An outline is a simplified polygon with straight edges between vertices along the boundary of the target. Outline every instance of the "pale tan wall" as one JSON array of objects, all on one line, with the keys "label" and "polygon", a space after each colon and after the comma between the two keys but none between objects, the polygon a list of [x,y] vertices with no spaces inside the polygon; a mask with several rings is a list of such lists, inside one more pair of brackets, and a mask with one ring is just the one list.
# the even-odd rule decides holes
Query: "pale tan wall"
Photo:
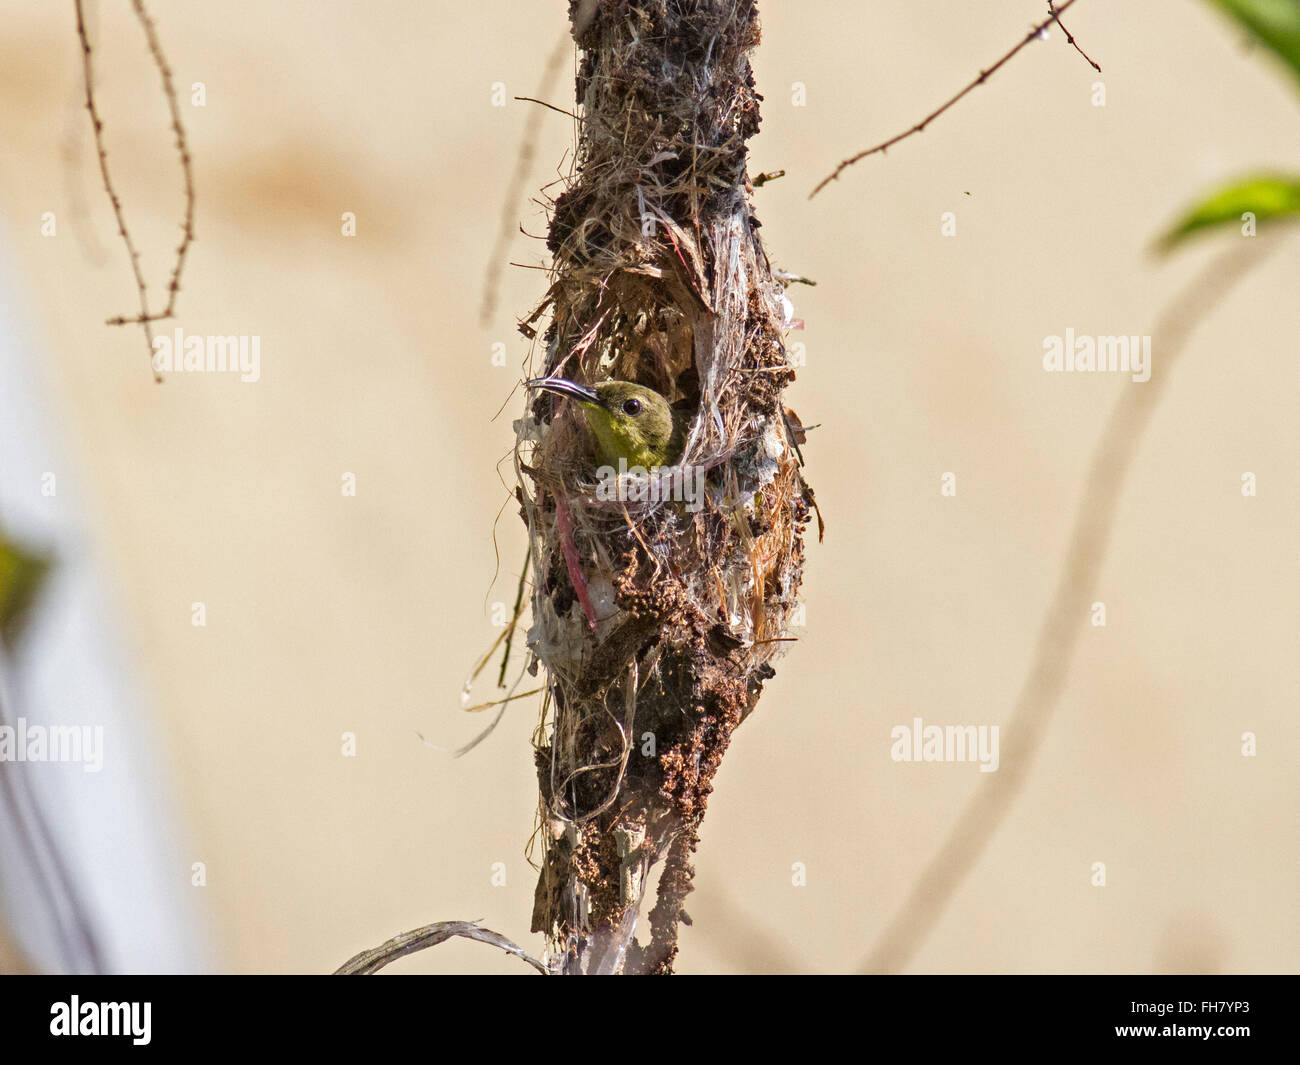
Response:
[{"label": "pale tan wall", "polygon": [[[522,852],[532,823],[531,704],[510,711],[493,739],[454,762],[418,742],[463,743],[480,724],[457,711],[464,675],[494,635],[484,603],[512,598],[523,536],[494,468],[511,445],[509,393],[526,349],[511,326],[543,293],[542,273],[509,269],[494,325],[476,322],[481,282],[529,104],[489,107],[491,82],[530,96],[564,23],[561,3],[155,3],[179,84],[207,83],[207,108],[186,108],[199,188],[198,232],[180,305],[187,332],[261,334],[264,379],[256,385],[185,376],[154,386],[139,335],[101,325],[134,299],[76,108],[77,54],[69,5],[7,2],[0,48],[0,198],[47,351],[50,384],[93,496],[89,500],[185,791],[173,797],[210,874],[201,898],[230,971],[324,970],[395,932],[435,919],[476,918],[524,938],[534,882]],[[814,432],[804,453],[830,530],[807,563],[807,628],[733,746],[706,821],[681,970],[849,970],[858,965],[981,777],[971,767],[894,765],[888,730],[907,721],[1005,723],[1056,579],[1090,452],[1126,381],[1045,375],[1041,341],[1053,332],[1142,333],[1211,253],[1207,245],[1161,265],[1145,249],[1174,210],[1215,179],[1261,163],[1300,169],[1296,92],[1200,3],[1083,0],[1066,21],[1106,70],[1101,80],[1054,34],[920,137],[860,166],[811,205],[806,193],[838,158],[909,125],[1003,51],[1041,12],[1038,3],[766,3],[757,71],[767,102],[753,170],[787,169],[757,200],[773,260],[819,282],[793,291],[809,355],[790,400]],[[1088,632],[1025,793],[911,968],[916,971],[1294,970],[1298,951],[1296,770],[1300,567],[1296,567],[1300,262],[1292,245],[1219,308],[1196,336],[1139,450],[1100,583],[1110,624]],[[164,279],[181,201],[155,78],[124,8],[103,4],[100,63],[112,160],[156,291]],[[472,944],[449,944],[399,969],[513,971],[517,964]],[[530,191],[553,177],[572,141],[569,121],[548,112]],[[102,259],[88,259],[70,221],[56,242],[38,236],[40,213],[83,220]],[[70,177],[60,149],[71,123],[82,154]],[[518,236],[509,256],[541,263],[542,245]],[[490,366],[489,344],[508,342],[510,370]],[[358,212],[359,237],[339,237],[342,210]],[[526,230],[544,232],[539,209],[517,204]],[[1260,497],[1240,497],[1241,471],[1258,473]],[[940,499],[939,475],[958,473],[959,497]],[[1237,753],[1244,730],[1260,735],[1258,758]],[[338,756],[343,731],[358,733],[359,757]],[[1091,862],[1107,862],[1109,887],[1089,886]],[[342,471],[358,474],[358,498],[340,497]],[[190,627],[192,601],[207,603],[208,628]],[[939,236],[945,210],[958,212],[958,236]],[[807,863],[808,887],[790,886],[792,862]],[[490,887],[491,863],[506,862],[507,886]],[[807,84],[807,107],[791,106],[791,83]],[[1095,79],[1107,84],[1107,107],[1090,104]]]}]

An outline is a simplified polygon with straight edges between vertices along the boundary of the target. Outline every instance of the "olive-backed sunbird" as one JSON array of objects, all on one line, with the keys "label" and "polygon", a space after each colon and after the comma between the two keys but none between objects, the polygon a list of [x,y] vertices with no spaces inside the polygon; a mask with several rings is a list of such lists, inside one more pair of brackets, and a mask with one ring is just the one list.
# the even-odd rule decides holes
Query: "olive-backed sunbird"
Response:
[{"label": "olive-backed sunbird", "polygon": [[589,387],[561,377],[529,379],[527,386],[571,398],[579,404],[596,440],[596,456],[599,463],[617,468],[620,458],[629,466],[646,468],[674,466],[681,457],[687,433],[687,415],[682,411],[673,409],[661,394],[645,386],[623,380],[608,380]]}]

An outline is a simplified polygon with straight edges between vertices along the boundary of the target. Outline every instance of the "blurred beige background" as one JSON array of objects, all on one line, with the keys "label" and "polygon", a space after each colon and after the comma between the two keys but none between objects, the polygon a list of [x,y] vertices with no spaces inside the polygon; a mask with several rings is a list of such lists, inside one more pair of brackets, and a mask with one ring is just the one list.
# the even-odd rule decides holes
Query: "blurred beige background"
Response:
[{"label": "blurred beige background", "polygon": [[[325,971],[393,934],[437,919],[477,919],[525,944],[535,876],[523,856],[535,813],[531,700],[512,707],[491,739],[457,761],[421,744],[460,745],[484,723],[459,711],[462,682],[492,640],[491,603],[512,600],[524,541],[506,484],[515,385],[529,348],[513,327],[544,293],[544,274],[508,267],[491,327],[476,319],[482,284],[531,103],[491,107],[492,83],[532,96],[566,23],[564,3],[155,2],[152,7],[183,98],[198,187],[197,232],[178,309],[186,333],[261,335],[262,381],[183,373],[155,386],[140,333],[102,324],[136,305],[78,101],[80,69],[71,5],[4,1],[0,55],[0,205],[48,385],[147,690],[179,794],[165,793],[209,882],[193,891],[225,971]],[[1053,333],[1141,334],[1229,235],[1159,263],[1148,244],[1174,214],[1216,180],[1260,168],[1300,169],[1300,110],[1288,79],[1198,1],[1082,0],[1065,21],[1105,71],[1099,77],[1054,32],[922,135],[857,167],[811,204],[807,192],[839,159],[912,124],[1004,51],[1044,13],[1039,2],[766,2],[756,68],[767,106],[750,169],[788,171],[756,195],[770,256],[819,285],[792,290],[808,358],[789,399],[813,432],[804,453],[829,532],[807,552],[807,626],[730,751],[705,823],[681,972],[849,971],[858,967],[982,776],[971,766],[891,763],[889,729],[905,722],[1001,724],[1009,716],[1057,577],[1089,456],[1127,378],[1043,373],[1042,338]],[[1300,612],[1299,522],[1300,242],[1293,241],[1220,306],[1197,332],[1137,454],[1099,590],[1109,625],[1089,630],[1024,793],[908,972],[1295,971],[1300,950],[1297,775]],[[157,78],[126,4],[99,4],[97,58],[111,163],[156,299],[165,283],[183,201]],[[455,942],[397,964],[393,971],[527,971],[482,945]],[[570,120],[547,111],[528,194],[563,173],[574,142]],[[508,257],[541,265],[543,244],[517,234]],[[529,234],[545,233],[540,208],[509,204]],[[942,472],[958,474],[958,498],[940,498]],[[340,236],[341,212],[357,213],[357,238]],[[53,210],[60,236],[42,238],[39,216]],[[1242,732],[1259,735],[1258,757],[1241,757]],[[1108,887],[1089,886],[1094,861],[1107,863]],[[1245,470],[1258,475],[1259,497],[1241,498]],[[358,757],[340,757],[342,733],[357,734]],[[942,212],[957,212],[957,236],[940,236]],[[207,628],[190,625],[194,601],[207,604]],[[342,473],[356,473],[357,497],[340,495]],[[207,106],[191,107],[188,87],[202,81]],[[495,341],[507,344],[507,368],[491,365]],[[552,102],[572,106],[567,71]]]}]

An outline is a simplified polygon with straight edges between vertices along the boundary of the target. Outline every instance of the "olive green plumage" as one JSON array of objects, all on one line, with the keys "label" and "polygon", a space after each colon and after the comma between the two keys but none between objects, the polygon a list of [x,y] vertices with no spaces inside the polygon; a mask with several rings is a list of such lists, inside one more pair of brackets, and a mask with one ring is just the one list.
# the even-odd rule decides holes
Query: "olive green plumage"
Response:
[{"label": "olive green plumage", "polygon": [[571,398],[579,404],[596,439],[596,457],[599,464],[618,468],[620,458],[630,467],[674,466],[680,459],[687,435],[687,415],[674,409],[662,395],[650,388],[628,381],[608,380],[589,387],[560,377],[529,380],[528,386]]}]

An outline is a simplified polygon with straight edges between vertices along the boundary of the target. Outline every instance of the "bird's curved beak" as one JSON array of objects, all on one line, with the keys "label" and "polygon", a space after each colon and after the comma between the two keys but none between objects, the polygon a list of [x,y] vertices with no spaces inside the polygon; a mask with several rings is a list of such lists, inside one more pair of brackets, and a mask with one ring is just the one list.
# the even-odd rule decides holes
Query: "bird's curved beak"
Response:
[{"label": "bird's curved beak", "polygon": [[564,378],[556,377],[532,379],[525,382],[527,387],[538,389],[571,398],[579,402],[599,405],[600,399],[595,389]]}]

